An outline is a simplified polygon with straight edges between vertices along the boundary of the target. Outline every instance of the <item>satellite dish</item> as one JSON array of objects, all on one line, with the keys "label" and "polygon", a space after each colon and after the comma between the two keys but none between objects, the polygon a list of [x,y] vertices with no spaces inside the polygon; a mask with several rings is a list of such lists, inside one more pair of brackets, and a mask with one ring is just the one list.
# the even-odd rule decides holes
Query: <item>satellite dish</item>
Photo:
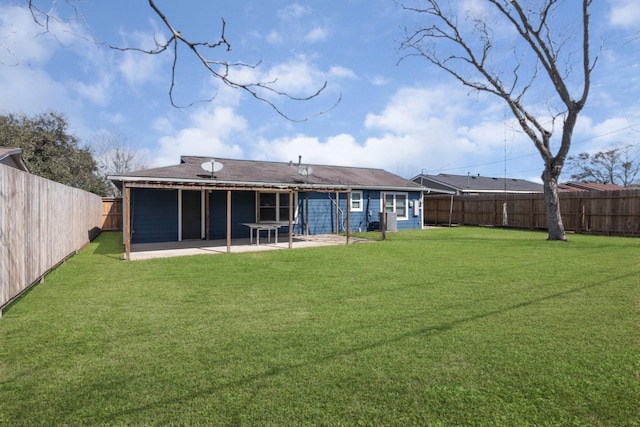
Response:
[{"label": "satellite dish", "polygon": [[305,167],[300,167],[298,173],[300,175],[307,177],[312,174],[313,170],[313,168],[309,166],[303,166]]},{"label": "satellite dish", "polygon": [[201,168],[213,174],[213,173],[218,172],[223,169],[223,164],[214,160],[204,162],[201,164]]}]

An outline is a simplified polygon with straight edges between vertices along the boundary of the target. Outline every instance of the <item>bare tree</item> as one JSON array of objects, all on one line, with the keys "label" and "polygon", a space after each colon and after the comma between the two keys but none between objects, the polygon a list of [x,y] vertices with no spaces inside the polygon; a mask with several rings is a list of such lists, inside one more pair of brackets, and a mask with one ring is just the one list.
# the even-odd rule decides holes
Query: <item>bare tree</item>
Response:
[{"label": "bare tree", "polygon": [[578,154],[577,156],[569,156],[567,160],[567,167],[572,173],[571,180],[594,182],[608,184],[615,184],[627,187],[636,185],[636,178],[640,172],[640,157],[637,149],[629,145],[613,149],[592,154],[586,152]]},{"label": "bare tree", "polygon": [[92,148],[94,158],[97,164],[99,174],[105,182],[109,183],[109,195],[117,197],[121,196],[121,191],[106,178],[111,175],[120,175],[129,172],[148,168],[148,161],[144,151],[134,149],[125,134],[118,129],[112,129],[114,130],[101,132],[94,140],[92,144]]},{"label": "bare tree", "polygon": [[[298,122],[306,121],[313,117],[327,113],[337,106],[341,99],[340,95],[333,105],[328,108],[309,116],[301,117],[294,117],[285,111],[274,98],[286,101],[309,101],[318,97],[327,87],[327,81],[323,82],[315,91],[304,96],[294,96],[288,93],[277,89],[277,80],[245,82],[238,78],[233,77],[233,71],[259,67],[261,60],[251,64],[239,62],[233,62],[223,59],[225,52],[231,52],[231,44],[225,35],[226,25],[225,19],[221,19],[221,35],[215,40],[194,41],[173,26],[170,20],[160,9],[154,0],[148,0],[149,5],[154,14],[160,19],[169,36],[155,39],[155,47],[151,49],[135,47],[109,46],[113,49],[123,51],[136,51],[144,54],[153,55],[168,54],[172,56],[171,79],[168,93],[171,105],[177,108],[187,107],[199,102],[207,102],[214,99],[215,95],[208,99],[195,101],[185,105],[178,105],[175,100],[174,95],[178,62],[183,49],[192,54],[202,65],[206,71],[229,87],[243,91],[252,97],[266,104],[287,120]],[[56,12],[57,0],[25,0],[35,22],[49,33],[52,22],[61,20]],[[69,7],[76,20],[85,21],[78,5],[82,0],[63,0],[62,3]],[[208,56],[215,51],[214,57]]]},{"label": "bare tree", "polygon": [[[581,0],[580,10],[571,10],[580,20],[579,35],[565,34],[566,29],[555,19],[561,0],[528,1],[524,0],[485,0],[474,3],[487,9],[480,11],[466,10],[462,18],[450,8],[460,3],[443,0],[416,0],[417,7],[402,3],[402,8],[426,18],[425,24],[417,29],[407,29],[401,48],[408,53],[403,58],[418,56],[426,59],[455,78],[464,85],[478,91],[493,94],[505,101],[524,132],[533,142],[544,161],[543,179],[549,240],[567,240],[561,216],[558,194],[558,180],[570,148],[573,131],[578,117],[588,98],[591,72],[595,64],[590,58],[589,10],[592,0]],[[497,43],[494,28],[504,24],[513,34],[513,43]],[[554,127],[560,118],[562,128],[558,149],[551,147]],[[554,92],[547,101],[547,110],[543,115],[539,108],[539,94],[548,92],[550,87]],[[570,51],[571,41],[579,40],[576,51]],[[566,2],[568,8],[574,8],[579,2]],[[502,72],[501,65],[510,64],[508,72]],[[514,52],[508,60],[507,52]],[[578,62],[578,71],[573,69]]]}]

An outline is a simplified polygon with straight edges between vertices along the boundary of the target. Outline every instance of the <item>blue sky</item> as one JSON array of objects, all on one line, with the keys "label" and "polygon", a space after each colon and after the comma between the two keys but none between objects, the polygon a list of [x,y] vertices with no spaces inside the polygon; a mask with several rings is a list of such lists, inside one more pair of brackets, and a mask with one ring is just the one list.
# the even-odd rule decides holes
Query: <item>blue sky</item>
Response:
[{"label": "blue sky", "polygon": [[[162,0],[156,2],[178,30],[193,41],[216,40],[220,34],[222,17],[227,21],[226,36],[233,48],[231,52],[213,51],[219,59],[255,64],[259,67],[243,70],[237,77],[259,81],[277,80],[276,87],[298,97],[310,94],[327,82],[327,89],[312,102],[288,103],[274,99],[288,116],[310,119],[301,123],[285,120],[267,105],[221,85],[201,68],[186,51],[180,51],[174,97],[182,105],[215,96],[215,100],[178,109],[169,105],[171,55],[152,56],[109,49],[107,45],[153,47],[154,36],[161,41],[168,34],[145,0],[79,1],[77,16],[60,1],[56,12],[64,19],[52,23],[51,32],[44,34],[24,8],[26,1],[0,1],[0,110],[4,113],[37,114],[51,109],[66,115],[72,132],[86,144],[94,144],[106,133],[116,133],[127,140],[131,149],[142,152],[151,167],[178,163],[180,155],[285,161],[301,159],[305,162],[382,168],[409,178],[419,173],[476,174],[540,180],[542,161],[530,140],[523,135],[500,100],[472,92],[424,60],[413,58],[398,62],[402,54],[398,49],[404,34],[402,27],[415,25],[417,17],[397,7],[392,0],[329,0],[317,1],[245,0],[234,2],[192,0],[179,2]],[[636,0],[596,0],[592,12],[593,54],[598,56],[590,97],[575,131],[572,153],[601,151],[619,145],[640,143],[640,3]],[[462,14],[482,7],[482,0],[451,2]],[[576,27],[575,14],[565,13],[566,28]],[[507,31],[498,25],[494,31],[504,39],[510,38]],[[340,98],[340,103],[324,115],[312,116],[331,107]]]}]

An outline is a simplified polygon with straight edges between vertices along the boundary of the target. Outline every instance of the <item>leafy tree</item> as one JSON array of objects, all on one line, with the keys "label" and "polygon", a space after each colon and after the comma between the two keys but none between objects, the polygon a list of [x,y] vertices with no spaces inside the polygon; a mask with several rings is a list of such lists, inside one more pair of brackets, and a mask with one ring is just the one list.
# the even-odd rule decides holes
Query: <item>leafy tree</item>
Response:
[{"label": "leafy tree", "polygon": [[[480,92],[492,94],[504,100],[526,135],[531,139],[544,161],[543,179],[549,240],[567,240],[561,217],[558,193],[558,180],[570,148],[573,131],[579,115],[588,98],[591,74],[594,64],[590,58],[589,10],[593,0],[563,2],[556,0],[481,0],[474,2],[459,2],[443,0],[414,0],[413,5],[401,4],[405,10],[415,13],[425,23],[417,25],[418,29],[407,29],[406,37],[401,46],[408,54],[404,57],[417,56],[423,58],[448,73],[464,85]],[[552,138],[557,122],[561,122],[561,135],[557,149],[552,148]],[[567,16],[574,16],[580,24],[575,36],[567,25]],[[494,32],[495,28],[510,29],[509,36],[501,39]],[[455,11],[455,6],[459,10],[466,7],[461,16]]]},{"label": "leafy tree", "polygon": [[637,150],[630,146],[626,146],[604,151],[598,152],[594,154],[590,154],[586,152],[581,153],[576,156],[569,156],[567,160],[567,168],[572,172],[571,179],[578,181],[594,182],[606,184],[615,184],[627,187],[635,186],[640,184],[635,180],[640,172],[640,157]]},{"label": "leafy tree", "polygon": [[50,111],[33,117],[12,114],[0,115],[0,146],[23,148],[23,158],[31,173],[60,183],[78,188],[101,195],[105,194],[108,188],[105,181],[97,175],[97,165],[89,149],[85,147],[80,147],[78,139],[69,133],[67,121],[62,115]]}]

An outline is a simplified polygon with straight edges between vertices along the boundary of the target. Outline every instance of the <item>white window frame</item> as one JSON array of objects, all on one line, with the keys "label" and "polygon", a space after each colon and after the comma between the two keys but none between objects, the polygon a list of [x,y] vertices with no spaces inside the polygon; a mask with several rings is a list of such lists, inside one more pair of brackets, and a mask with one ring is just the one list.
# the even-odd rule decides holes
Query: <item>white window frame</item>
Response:
[{"label": "white window frame", "polygon": [[[260,218],[259,214],[261,209],[260,202],[260,194],[276,194],[276,204],[275,209],[276,217],[275,222],[289,222],[289,217],[284,218],[280,218],[280,199],[281,195],[286,195],[287,200],[289,196],[289,192],[267,191],[256,191],[256,218]],[[294,214],[293,219],[293,223],[297,223],[298,219],[298,193],[294,192],[293,202]]]},{"label": "white window frame", "polygon": [[[404,197],[405,201],[405,216],[397,216],[397,220],[409,220],[409,193],[405,192],[384,192],[383,195],[385,197],[393,196],[393,200],[391,205],[385,201],[385,208],[389,214],[389,212],[397,213],[397,200],[398,196]],[[382,196],[381,194],[380,205],[380,210],[382,213]]]},{"label": "white window frame", "polygon": [[[363,210],[363,191],[357,190],[353,191],[351,191],[351,202],[350,211],[353,212],[362,212]],[[354,197],[355,193],[359,195],[359,200],[358,198],[359,203],[359,207],[354,207]]]}]

